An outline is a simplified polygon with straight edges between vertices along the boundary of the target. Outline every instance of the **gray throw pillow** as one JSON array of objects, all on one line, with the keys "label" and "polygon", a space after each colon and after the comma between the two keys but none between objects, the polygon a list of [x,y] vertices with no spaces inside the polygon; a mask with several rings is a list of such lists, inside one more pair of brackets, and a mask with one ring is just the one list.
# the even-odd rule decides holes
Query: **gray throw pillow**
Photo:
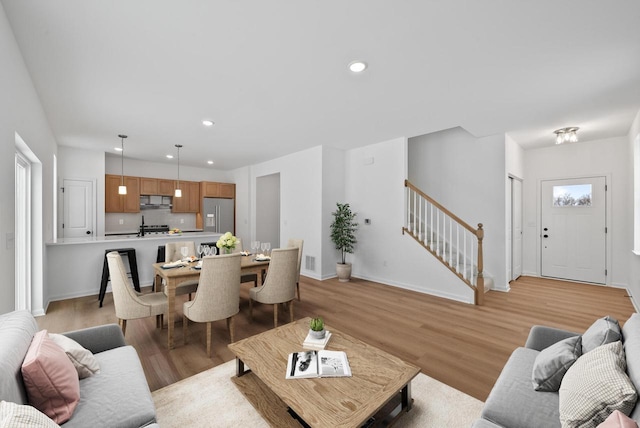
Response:
[{"label": "gray throw pillow", "polygon": [[618,321],[610,316],[606,316],[595,321],[585,332],[582,336],[582,355],[602,345],[622,340],[621,331]]},{"label": "gray throw pillow", "polygon": [[532,372],[532,381],[535,391],[541,391],[554,392],[559,390],[562,379],[567,371],[582,354],[581,336],[575,336],[563,340],[552,345],[546,348],[539,353],[535,360]]}]

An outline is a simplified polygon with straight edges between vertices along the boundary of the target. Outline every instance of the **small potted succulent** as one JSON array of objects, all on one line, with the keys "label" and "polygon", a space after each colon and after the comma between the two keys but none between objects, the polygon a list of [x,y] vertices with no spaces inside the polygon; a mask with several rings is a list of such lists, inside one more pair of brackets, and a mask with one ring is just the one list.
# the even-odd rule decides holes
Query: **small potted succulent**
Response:
[{"label": "small potted succulent", "polygon": [[325,337],[324,320],[320,317],[314,317],[310,322],[310,330],[309,334],[311,338],[316,339],[322,339]]}]

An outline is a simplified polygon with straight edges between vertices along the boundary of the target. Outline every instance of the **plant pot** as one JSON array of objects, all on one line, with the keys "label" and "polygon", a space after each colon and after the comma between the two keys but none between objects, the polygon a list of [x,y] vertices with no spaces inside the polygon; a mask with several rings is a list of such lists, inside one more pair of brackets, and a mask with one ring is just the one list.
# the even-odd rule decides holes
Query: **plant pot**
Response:
[{"label": "plant pot", "polygon": [[319,340],[324,339],[326,332],[324,329],[320,331],[309,330],[309,335],[312,339],[316,339]]},{"label": "plant pot", "polygon": [[336,269],[339,282],[347,282],[350,280],[352,267],[351,263],[347,263],[343,264],[341,263],[337,263]]}]

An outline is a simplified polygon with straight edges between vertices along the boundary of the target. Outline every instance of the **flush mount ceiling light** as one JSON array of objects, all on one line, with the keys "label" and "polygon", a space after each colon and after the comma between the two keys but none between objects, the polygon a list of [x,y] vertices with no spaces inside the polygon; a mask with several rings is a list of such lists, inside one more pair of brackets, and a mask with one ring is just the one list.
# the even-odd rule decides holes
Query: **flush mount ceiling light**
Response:
[{"label": "flush mount ceiling light", "polygon": [[206,162],[210,165],[213,165],[214,163],[214,161],[210,160]]},{"label": "flush mount ceiling light", "polygon": [[368,66],[366,62],[362,61],[354,61],[349,64],[349,70],[355,73],[360,73],[364,71],[367,67]]},{"label": "flush mount ceiling light", "polygon": [[580,127],[564,127],[553,132],[556,134],[556,139],[555,144],[561,144],[569,142],[578,142],[577,130],[578,131]]},{"label": "flush mount ceiling light", "polygon": [[173,159],[174,156],[170,154],[168,154],[167,153],[166,158],[170,159]]},{"label": "flush mount ceiling light", "polygon": [[123,148],[119,147],[114,147],[114,150],[119,152],[123,151]]},{"label": "flush mount ceiling light", "polygon": [[118,188],[118,194],[122,195],[126,195],[127,193],[127,189],[125,185],[124,184],[124,170],[123,165],[124,143],[124,139],[127,138],[127,135],[119,134],[118,137],[121,138],[121,146],[120,150],[121,154],[121,184]]},{"label": "flush mount ceiling light", "polygon": [[214,122],[212,120],[204,119],[206,120],[202,120],[202,124],[205,126],[209,127],[214,125]]},{"label": "flush mount ceiling light", "polygon": [[174,144],[177,149],[178,172],[177,185],[174,195],[176,197],[182,197],[182,193],[180,187],[180,158],[179,156],[180,150],[183,146],[179,144]]}]

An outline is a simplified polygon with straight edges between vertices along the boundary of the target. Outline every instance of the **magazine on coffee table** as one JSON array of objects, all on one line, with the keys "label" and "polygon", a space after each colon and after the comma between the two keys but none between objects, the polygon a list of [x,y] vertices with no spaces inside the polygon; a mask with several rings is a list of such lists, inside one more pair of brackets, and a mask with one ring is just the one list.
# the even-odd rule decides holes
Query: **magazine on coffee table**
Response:
[{"label": "magazine on coffee table", "polygon": [[286,375],[286,379],[295,379],[325,377],[351,377],[351,371],[346,353],[341,351],[314,350],[312,351],[305,351],[289,354]]}]

